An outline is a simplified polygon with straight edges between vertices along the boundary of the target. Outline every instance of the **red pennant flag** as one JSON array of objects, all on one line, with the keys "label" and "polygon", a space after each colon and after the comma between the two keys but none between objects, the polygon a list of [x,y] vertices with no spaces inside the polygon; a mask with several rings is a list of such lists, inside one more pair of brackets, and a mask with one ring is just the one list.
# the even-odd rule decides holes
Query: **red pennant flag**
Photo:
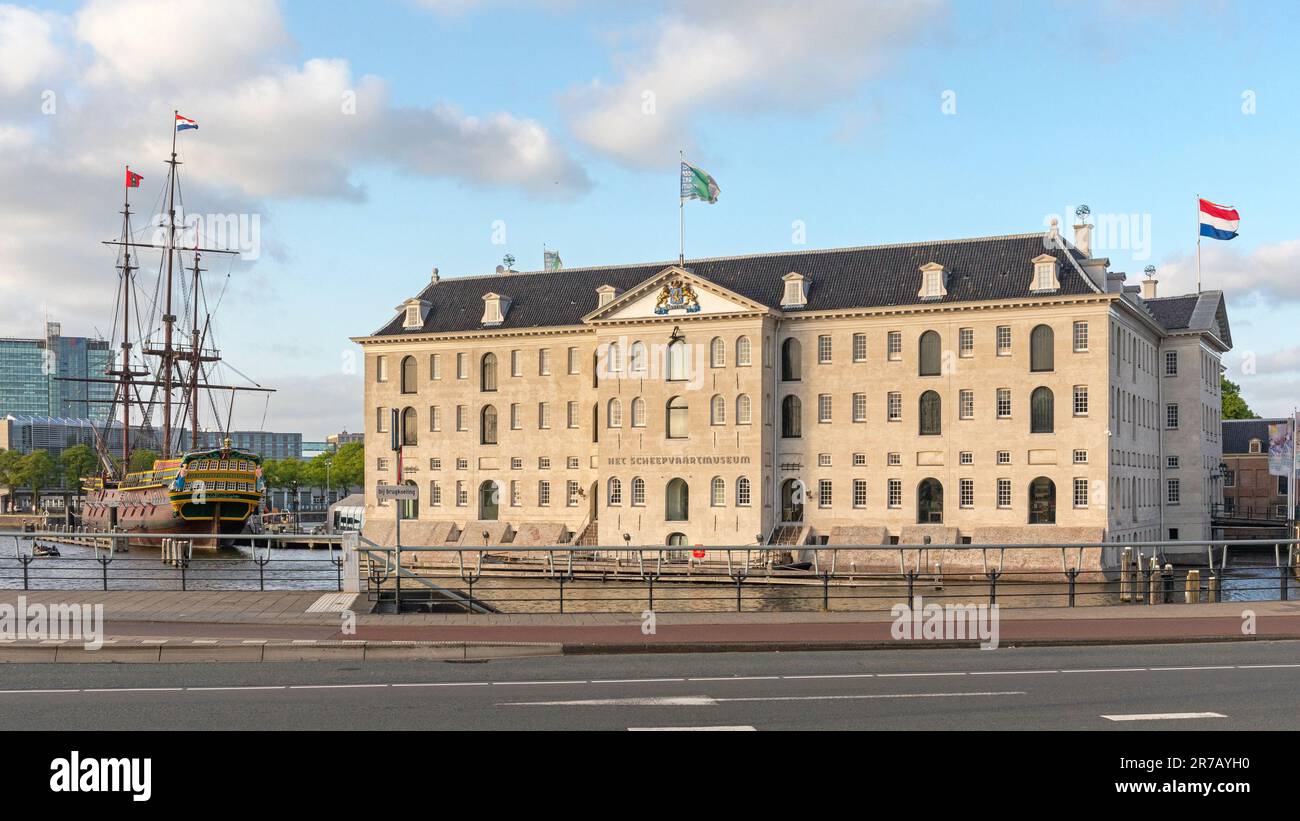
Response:
[{"label": "red pennant flag", "polygon": [[125,183],[127,188],[134,188],[139,187],[143,176],[132,171],[127,167],[126,172]]}]

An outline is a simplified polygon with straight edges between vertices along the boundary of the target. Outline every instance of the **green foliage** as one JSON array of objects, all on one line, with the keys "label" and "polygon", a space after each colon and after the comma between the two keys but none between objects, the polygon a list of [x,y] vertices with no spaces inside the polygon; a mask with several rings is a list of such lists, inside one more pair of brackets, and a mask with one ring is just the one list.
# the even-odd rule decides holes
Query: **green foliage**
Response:
[{"label": "green foliage", "polygon": [[132,451],[129,463],[128,470],[132,472],[147,471],[152,470],[155,462],[159,457],[158,453],[151,450],[142,449]]},{"label": "green foliage", "polygon": [[1252,411],[1240,394],[1240,386],[1225,377],[1221,377],[1221,419],[1252,419],[1259,418],[1257,414]]},{"label": "green foliage", "polygon": [[22,484],[21,477],[21,468],[23,457],[21,453],[11,450],[0,450],[0,486],[11,491]]},{"label": "green foliage", "polygon": [[82,479],[98,475],[101,469],[99,458],[93,449],[84,444],[74,446],[67,449],[61,454],[59,461],[62,470],[66,488],[76,492],[80,492]]},{"label": "green foliage", "polygon": [[361,488],[364,484],[365,461],[364,446],[362,442],[354,442],[343,445],[332,456],[331,480],[335,486],[346,488]]},{"label": "green foliage", "polygon": [[57,478],[55,461],[46,450],[36,450],[22,457],[19,469],[20,484],[30,489],[37,494],[42,490],[49,487]]}]

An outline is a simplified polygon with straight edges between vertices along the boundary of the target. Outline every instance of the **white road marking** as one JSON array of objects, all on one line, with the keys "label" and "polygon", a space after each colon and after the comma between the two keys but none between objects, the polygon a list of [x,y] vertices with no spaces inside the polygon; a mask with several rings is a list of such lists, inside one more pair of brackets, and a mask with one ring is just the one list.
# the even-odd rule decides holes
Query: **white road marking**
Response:
[{"label": "white road marking", "polygon": [[694,682],[729,681],[747,681],[770,680],[778,680],[782,678],[781,676],[725,676],[721,677],[692,677],[686,680]]},{"label": "white road marking", "polygon": [[1026,691],[991,691],[985,692],[910,693],[882,694],[817,695],[807,696],[776,696],[717,698],[716,702],[753,702],[778,701],[859,700],[925,698],[969,697],[988,697],[1025,695]]},{"label": "white road marking", "polygon": [[490,682],[494,686],[544,685],[584,685],[590,683],[585,680],[536,680],[532,681],[521,680],[517,681],[508,681]]},{"label": "white road marking", "polygon": [[591,684],[611,684],[634,683],[650,683],[673,682],[681,682],[686,680],[683,678],[648,678],[646,679],[599,679],[590,681]]},{"label": "white road marking", "polygon": [[828,679],[839,679],[872,678],[877,674],[865,673],[856,673],[854,674],[823,674],[801,675],[794,675],[782,676],[781,678],[787,680],[805,680]]},{"label": "white road marking", "polygon": [[167,643],[169,639],[143,639],[140,643],[147,645],[159,645]]},{"label": "white road marking", "polygon": [[707,732],[726,731],[756,731],[755,727],[748,725],[717,725],[715,726],[705,726],[683,727],[676,726],[660,727],[628,727],[628,731],[636,732],[657,731],[703,731]]},{"label": "white road marking", "polygon": [[490,686],[494,682],[429,682],[425,683],[393,683],[388,686],[397,687],[446,687],[469,686]]},{"label": "white road marking", "polygon": [[1236,669],[1231,665],[1224,665],[1220,666],[1179,666],[1157,667],[1146,668],[1151,671],[1192,671],[1211,670]]},{"label": "white road marking", "polygon": [[1097,668],[1075,669],[1067,669],[1060,671],[1065,674],[1078,673],[1100,673],[1123,672],[1132,672],[1147,671],[1146,667],[1134,667],[1130,668]]},{"label": "white road marking", "polygon": [[550,701],[518,702],[503,703],[497,706],[715,706],[719,700],[706,696],[666,696],[664,697],[644,697]]},{"label": "white road marking", "polygon": [[967,672],[904,672],[902,673],[878,673],[876,677],[929,677],[960,676],[967,675]]},{"label": "white road marking", "polygon": [[301,685],[289,685],[287,689],[351,689],[374,688],[382,688],[390,686],[385,683],[359,683],[357,684],[323,684]]},{"label": "white road marking", "polygon": [[247,639],[249,640],[243,640],[241,644],[252,645],[265,645],[268,640]]},{"label": "white road marking", "polygon": [[1010,670],[1006,671],[973,671],[968,674],[974,676],[987,675],[1029,675],[1052,674],[1057,674],[1061,671],[1053,670]]},{"label": "white road marking", "polygon": [[1227,718],[1226,715],[1215,712],[1186,712],[1182,713],[1123,714],[1111,715],[1102,715],[1101,717],[1114,722],[1127,721],[1172,720],[1218,718]]},{"label": "white road marking", "polygon": [[218,644],[218,640],[214,639],[194,639],[191,644],[200,645],[214,645]]}]

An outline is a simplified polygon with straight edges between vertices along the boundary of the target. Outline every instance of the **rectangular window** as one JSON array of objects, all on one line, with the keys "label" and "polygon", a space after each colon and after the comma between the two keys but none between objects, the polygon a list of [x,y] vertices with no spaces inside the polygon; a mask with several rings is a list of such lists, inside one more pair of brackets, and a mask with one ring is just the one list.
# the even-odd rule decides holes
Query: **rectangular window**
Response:
[{"label": "rectangular window", "polygon": [[436,471],[441,469],[441,459],[437,457],[431,457],[429,461],[430,463],[430,470]]},{"label": "rectangular window", "polygon": [[959,415],[961,419],[968,420],[974,418],[974,390],[964,389],[959,392]]},{"label": "rectangular window", "polygon": [[539,375],[550,375],[551,371],[550,362],[550,349],[543,348],[538,350],[538,371]]},{"label": "rectangular window", "polygon": [[996,395],[997,399],[997,417],[1001,419],[1010,418],[1012,414],[1011,393],[1010,388],[999,388]]},{"label": "rectangular window", "polygon": [[387,364],[387,358],[384,356],[376,356],[376,382],[386,382],[388,379]]},{"label": "rectangular window", "polygon": [[457,458],[455,462],[457,470],[464,470],[468,469],[468,459],[461,457],[462,458]]},{"label": "rectangular window", "polygon": [[1077,386],[1073,387],[1073,412],[1075,416],[1088,416],[1088,390],[1087,386]]},{"label": "rectangular window", "polygon": [[441,380],[441,359],[440,354],[431,354],[430,359],[430,378],[433,380]]},{"label": "rectangular window", "polygon": [[645,503],[645,482],[639,478],[634,478],[632,482],[631,499],[632,506],[643,506]]},{"label": "rectangular window", "polygon": [[1076,352],[1085,352],[1089,350],[1089,324],[1085,321],[1078,321],[1073,323],[1073,350]]},{"label": "rectangular window", "polygon": [[463,405],[456,405],[456,431],[467,431],[467,408]]},{"label": "rectangular window", "polygon": [[1073,484],[1073,503],[1075,508],[1087,508],[1089,499],[1089,484],[1087,478],[1075,478]]},{"label": "rectangular window", "polygon": [[1086,464],[1088,461],[1088,450],[1077,449],[1073,451],[1073,464]]},{"label": "rectangular window", "polygon": [[966,466],[974,465],[973,452],[967,451],[963,451],[959,453],[959,464]]},{"label": "rectangular window", "polygon": [[820,335],[818,338],[818,360],[819,364],[830,364],[832,361],[832,339],[830,335]]},{"label": "rectangular window", "polygon": [[1170,505],[1180,505],[1180,479],[1167,479],[1167,503]]},{"label": "rectangular window", "polygon": [[550,506],[551,502],[550,481],[543,480],[538,482],[538,506]]},{"label": "rectangular window", "polygon": [[1001,450],[997,452],[997,464],[1002,465],[1007,465],[1011,464],[1011,452],[1008,450]]},{"label": "rectangular window", "polygon": [[864,466],[867,464],[866,453],[854,453],[852,456],[852,462],[853,466],[858,467]]},{"label": "rectangular window", "polygon": [[522,506],[522,494],[519,480],[510,480],[510,504],[514,507]]},{"label": "rectangular window", "polygon": [[566,467],[571,470],[579,469],[580,463],[579,457],[571,456],[566,458]]},{"label": "rectangular window", "polygon": [[1011,483],[1010,479],[1001,478],[997,480],[997,507],[1004,509],[1010,508],[1012,500]]},{"label": "rectangular window", "polygon": [[852,396],[852,417],[854,422],[865,422],[867,414],[867,398],[865,393],[854,393]]},{"label": "rectangular window", "polygon": [[429,505],[436,507],[441,506],[441,489],[439,483],[432,479],[429,484]]},{"label": "rectangular window", "polygon": [[468,357],[466,353],[462,352],[457,354],[457,379],[468,379]]},{"label": "rectangular window", "polygon": [[384,407],[378,407],[376,414],[376,428],[377,432],[382,433],[388,432],[388,424],[389,416],[388,409]]},{"label": "rectangular window", "polygon": [[897,392],[889,392],[887,399],[887,417],[888,421],[900,421],[902,417],[902,404],[901,393]]},{"label": "rectangular window", "polygon": [[567,370],[570,375],[575,375],[580,373],[579,364],[579,352],[577,347],[569,347],[567,353]]},{"label": "rectangular window", "polygon": [[512,457],[510,464],[512,470],[521,470],[523,465],[523,461],[521,457]]},{"label": "rectangular window", "polygon": [[854,508],[865,508],[867,503],[867,482],[863,479],[853,479],[853,496],[852,503]]},{"label": "rectangular window", "polygon": [[1177,429],[1179,426],[1179,407],[1177,403],[1169,403],[1166,407],[1166,429]]},{"label": "rectangular window", "polygon": [[901,508],[902,504],[902,484],[900,479],[889,479],[887,486],[887,505],[891,508]]},{"label": "rectangular window", "polygon": [[378,457],[376,463],[377,469],[381,471],[387,470],[389,466],[389,459],[385,457]]},{"label": "rectangular window", "polygon": [[468,506],[468,491],[466,483],[462,480],[456,482],[456,505],[461,507]]},{"label": "rectangular window", "polygon": [[579,404],[575,401],[571,401],[567,403],[567,427],[573,429],[579,427]]},{"label": "rectangular window", "polygon": [[441,421],[440,406],[430,406],[430,431],[437,432],[441,430]]},{"label": "rectangular window", "polygon": [[577,481],[569,480],[566,484],[566,504],[569,508],[578,506],[580,498],[579,492],[580,486]]},{"label": "rectangular window", "polygon": [[1235,470],[1229,470],[1226,474],[1224,482],[1224,487],[1236,487],[1235,478]]},{"label": "rectangular window", "polygon": [[828,423],[832,421],[832,397],[828,394],[820,394],[818,397],[818,419],[819,423]]},{"label": "rectangular window", "polygon": [[1287,476],[1276,476],[1276,495],[1281,496],[1288,496],[1288,491]]},{"label": "rectangular window", "polygon": [[974,508],[974,483],[972,479],[960,479],[959,488],[959,503],[961,508]]},{"label": "rectangular window", "polygon": [[511,377],[522,377],[522,352],[516,349],[511,351]]},{"label": "rectangular window", "polygon": [[832,484],[831,480],[823,479],[819,481],[818,492],[819,507],[824,508],[828,508],[832,506]]},{"label": "rectangular window", "polygon": [[521,429],[520,406],[517,402],[510,405],[510,428],[513,430],[517,430]]},{"label": "rectangular window", "polygon": [[551,461],[549,457],[539,457],[538,462],[538,468],[541,470],[549,470],[551,466]]},{"label": "rectangular window", "polygon": [[887,337],[887,359],[894,361],[901,360],[902,344],[901,331],[889,331]]},{"label": "rectangular window", "polygon": [[550,429],[550,417],[549,404],[545,402],[541,402],[538,406],[538,425],[539,429]]},{"label": "rectangular window", "polygon": [[887,464],[890,466],[901,466],[901,454],[897,452],[891,452],[887,454]]},{"label": "rectangular window", "polygon": [[974,350],[974,333],[973,328],[960,328],[958,337],[959,339],[959,355],[962,357],[969,357],[973,356]]},{"label": "rectangular window", "polygon": [[857,333],[853,335],[853,362],[865,362],[867,358],[867,338],[865,333]]},{"label": "rectangular window", "polygon": [[1178,373],[1178,351],[1167,351],[1165,357],[1165,376],[1176,376]]},{"label": "rectangular window", "polygon": [[1002,325],[997,327],[996,331],[997,347],[997,355],[1002,356],[1010,355],[1012,342],[1011,331],[1011,326]]},{"label": "rectangular window", "polygon": [[832,455],[829,453],[820,453],[818,456],[818,467],[832,467]]},{"label": "rectangular window", "polygon": [[1175,455],[1167,456],[1167,469],[1179,469],[1180,465],[1180,457]]}]

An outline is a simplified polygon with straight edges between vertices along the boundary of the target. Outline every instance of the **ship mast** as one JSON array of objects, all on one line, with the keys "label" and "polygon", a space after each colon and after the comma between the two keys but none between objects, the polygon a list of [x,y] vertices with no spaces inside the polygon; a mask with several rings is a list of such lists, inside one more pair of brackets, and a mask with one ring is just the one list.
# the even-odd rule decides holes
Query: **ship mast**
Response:
[{"label": "ship mast", "polygon": [[176,318],[173,312],[173,268],[175,241],[175,198],[177,161],[176,144],[176,119],[180,113],[175,110],[172,125],[172,148],[169,162],[168,189],[168,237],[166,247],[165,278],[165,305],[163,317],[164,329],[164,345],[160,353],[163,388],[163,437],[161,459],[170,459],[172,440],[171,425],[174,352],[173,343],[173,328]]},{"label": "ship mast", "polygon": [[107,375],[118,377],[122,404],[122,475],[128,470],[130,461],[131,393],[131,384],[134,374],[131,367],[130,354],[132,348],[130,333],[130,297],[132,288],[131,275],[132,270],[130,245],[131,231],[129,197],[131,172],[127,165],[125,178],[127,185],[125,186],[122,233],[122,260],[120,267],[122,279],[122,332],[120,369],[116,372],[109,371]]},{"label": "ship mast", "polygon": [[190,380],[188,401],[190,416],[191,438],[191,449],[199,449],[199,405],[198,400],[199,378],[203,360],[199,326],[200,276],[200,254],[197,248],[197,238],[194,255],[193,278],[191,297],[193,304],[191,335]]}]

